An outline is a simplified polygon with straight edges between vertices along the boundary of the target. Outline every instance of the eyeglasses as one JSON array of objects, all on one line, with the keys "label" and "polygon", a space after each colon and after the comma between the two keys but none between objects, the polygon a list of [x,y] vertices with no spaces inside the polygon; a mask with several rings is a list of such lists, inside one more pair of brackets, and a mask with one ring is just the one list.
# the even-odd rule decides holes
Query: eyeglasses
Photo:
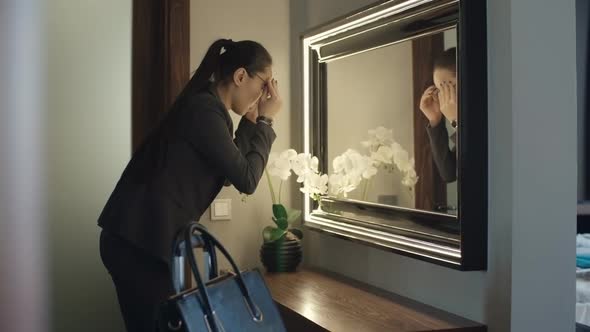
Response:
[{"label": "eyeglasses", "polygon": [[257,73],[255,73],[256,77],[258,77],[266,86],[267,81],[263,78]]},{"label": "eyeglasses", "polygon": [[260,90],[264,91],[264,89],[265,89],[267,85],[267,81],[257,73],[254,73],[254,75],[260,79],[263,82],[262,89]]},{"label": "eyeglasses", "polygon": [[254,74],[259,78],[265,83],[266,83],[266,80],[265,80],[257,73]]}]

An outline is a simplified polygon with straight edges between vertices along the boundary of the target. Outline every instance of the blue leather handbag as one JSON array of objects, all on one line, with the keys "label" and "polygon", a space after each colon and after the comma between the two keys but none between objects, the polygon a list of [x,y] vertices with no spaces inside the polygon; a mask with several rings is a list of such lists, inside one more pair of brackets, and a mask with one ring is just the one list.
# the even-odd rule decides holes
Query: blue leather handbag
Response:
[{"label": "blue leather handbag", "polygon": [[[280,332],[286,331],[279,312],[259,270],[240,271],[231,256],[219,241],[199,223],[191,222],[183,231],[184,243],[191,243],[202,241],[203,247],[209,249],[209,254],[215,257],[215,248],[219,250],[228,260],[234,272],[233,274],[226,274],[204,282],[200,274],[191,245],[184,245],[185,255],[197,284],[196,288],[183,291],[176,287],[179,283],[178,274],[173,273],[172,277],[177,293],[160,306],[158,324],[160,331],[173,331],[194,332],[198,331],[227,332],[273,331]],[[177,251],[178,242],[173,250]]]}]

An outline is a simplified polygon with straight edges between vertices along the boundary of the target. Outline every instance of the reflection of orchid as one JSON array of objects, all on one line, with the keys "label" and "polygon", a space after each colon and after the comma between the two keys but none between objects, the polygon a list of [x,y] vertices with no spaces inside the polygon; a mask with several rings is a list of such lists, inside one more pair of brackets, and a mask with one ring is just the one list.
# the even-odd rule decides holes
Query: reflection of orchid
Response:
[{"label": "reflection of orchid", "polygon": [[[412,188],[417,183],[418,177],[414,168],[414,159],[409,157],[409,153],[397,142],[393,138],[393,130],[380,126],[368,131],[369,140],[361,142],[363,146],[369,149],[370,157],[373,163],[374,167],[380,167],[390,172],[396,168],[403,174],[402,185]],[[365,187],[369,184],[365,182]]]},{"label": "reflection of orchid", "polygon": [[371,152],[371,159],[375,160],[376,166],[380,166],[382,164],[391,164],[394,158],[393,159],[394,153],[394,151],[391,145],[381,145],[375,152]]},{"label": "reflection of orchid", "polygon": [[341,155],[336,157],[333,162],[334,173],[343,173],[355,177],[361,177],[365,179],[369,179],[377,173],[377,170],[372,159],[370,157],[362,155],[358,152],[352,149],[349,149]]},{"label": "reflection of orchid", "polygon": [[346,197],[349,192],[355,189],[363,179],[368,180],[374,176],[377,172],[377,168],[375,166],[375,161],[368,156],[362,155],[354,149],[349,149],[342,154],[333,159],[333,173],[330,178],[330,190],[334,195]]},{"label": "reflection of orchid", "polygon": [[393,139],[393,131],[384,127],[380,126],[374,129],[370,129],[368,132],[369,136],[369,140],[361,142],[364,147],[368,148],[372,151],[377,150],[379,146],[385,146],[389,145],[394,142]]},{"label": "reflection of orchid", "polygon": [[413,187],[417,183],[418,179],[417,175],[415,171],[415,159],[411,158],[410,160],[408,152],[401,147],[401,145],[396,142],[392,143],[393,157],[393,162],[399,170],[403,173],[404,177],[402,180],[402,184],[409,187]]},{"label": "reflection of orchid", "polygon": [[369,155],[363,155],[355,150],[349,149],[342,154],[334,158],[333,163],[333,172],[329,178],[329,190],[332,195],[347,197],[347,194],[355,189],[364,181],[363,199],[366,199],[369,183],[372,177],[377,174],[378,168],[381,168],[391,172],[397,168],[403,175],[401,183],[411,189],[418,182],[418,177],[415,171],[414,166],[415,161],[403,147],[393,139],[393,131],[381,126],[368,131],[369,139],[360,143],[365,147],[369,149]]},{"label": "reflection of orchid", "polygon": [[[413,167],[407,171],[402,181],[402,184],[408,187],[413,187],[418,181],[418,177],[414,168]],[[413,166],[414,159],[412,158],[411,160]]]},{"label": "reflection of orchid", "polygon": [[329,176],[329,185],[330,193],[335,196],[340,196],[347,197],[347,194],[357,188],[361,181],[361,177],[354,177],[349,175],[336,173]]}]

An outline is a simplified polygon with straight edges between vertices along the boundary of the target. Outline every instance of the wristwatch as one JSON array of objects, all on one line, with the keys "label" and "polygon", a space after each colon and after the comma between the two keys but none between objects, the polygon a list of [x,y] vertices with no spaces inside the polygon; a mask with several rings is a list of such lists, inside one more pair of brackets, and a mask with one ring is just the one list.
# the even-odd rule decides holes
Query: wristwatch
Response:
[{"label": "wristwatch", "polygon": [[256,123],[260,123],[260,122],[272,127],[273,123],[273,120],[271,118],[261,115],[256,118]]}]

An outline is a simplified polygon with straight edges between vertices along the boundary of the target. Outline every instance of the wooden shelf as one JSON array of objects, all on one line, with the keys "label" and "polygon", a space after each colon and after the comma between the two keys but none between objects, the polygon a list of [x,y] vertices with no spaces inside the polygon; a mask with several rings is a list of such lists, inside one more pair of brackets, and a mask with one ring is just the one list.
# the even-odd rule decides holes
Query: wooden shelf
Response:
[{"label": "wooden shelf", "polygon": [[399,331],[486,331],[486,326],[386,291],[344,277],[333,273],[316,269],[303,269],[297,272],[291,273],[264,274],[265,280],[275,301],[279,306],[288,331],[340,331],[344,332]]}]

